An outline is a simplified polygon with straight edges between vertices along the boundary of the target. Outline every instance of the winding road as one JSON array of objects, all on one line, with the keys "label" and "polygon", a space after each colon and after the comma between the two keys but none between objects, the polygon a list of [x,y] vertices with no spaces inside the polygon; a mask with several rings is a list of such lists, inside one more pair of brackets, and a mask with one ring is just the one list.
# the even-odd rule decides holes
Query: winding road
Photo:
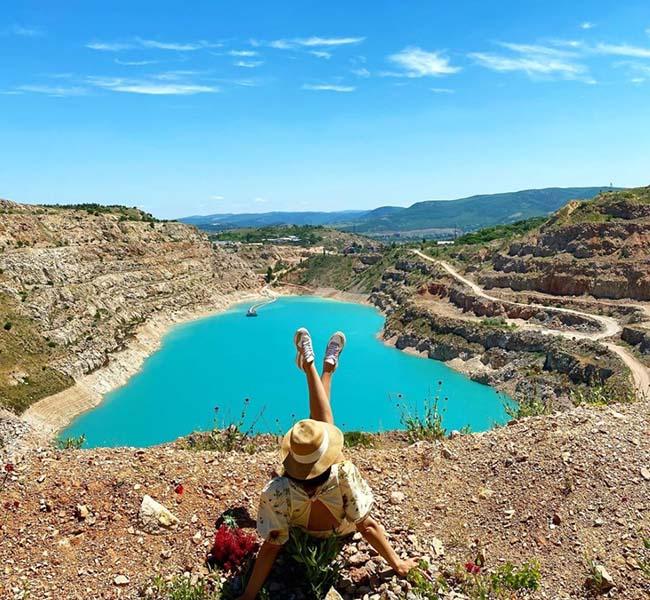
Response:
[{"label": "winding road", "polygon": [[[527,323],[524,328],[535,330],[547,335],[557,335],[573,339],[586,339],[597,340],[621,358],[631,371],[634,383],[639,399],[650,399],[650,372],[643,363],[636,358],[629,350],[611,340],[607,339],[619,334],[623,330],[620,322],[612,317],[594,314],[567,308],[548,306],[536,303],[527,304],[503,299],[490,295],[479,285],[460,274],[453,266],[446,262],[429,256],[418,250],[413,249],[413,253],[426,261],[434,263],[440,266],[459,282],[468,287],[478,296],[496,302],[518,306],[539,308],[549,312],[572,314],[598,322],[602,330],[595,332],[561,331]],[[512,319],[506,318],[505,320],[521,327],[520,323]]]}]

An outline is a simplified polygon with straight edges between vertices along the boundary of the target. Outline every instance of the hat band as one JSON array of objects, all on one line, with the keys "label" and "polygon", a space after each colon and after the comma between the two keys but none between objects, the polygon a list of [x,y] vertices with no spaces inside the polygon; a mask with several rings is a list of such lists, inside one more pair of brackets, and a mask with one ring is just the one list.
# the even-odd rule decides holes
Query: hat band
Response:
[{"label": "hat band", "polygon": [[297,454],[292,451],[291,454],[295,461],[301,464],[307,464],[316,463],[325,453],[329,445],[329,435],[327,429],[324,429],[323,439],[318,449],[311,453],[307,455],[301,455]]}]

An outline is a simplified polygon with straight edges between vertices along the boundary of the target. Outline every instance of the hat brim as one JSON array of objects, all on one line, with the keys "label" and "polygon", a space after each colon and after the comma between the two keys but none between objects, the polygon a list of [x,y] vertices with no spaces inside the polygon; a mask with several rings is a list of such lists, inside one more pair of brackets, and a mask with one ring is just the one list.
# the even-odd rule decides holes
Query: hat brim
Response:
[{"label": "hat brim", "polygon": [[344,436],[340,429],[333,425],[323,422],[323,424],[327,429],[329,437],[329,442],[328,447],[323,455],[317,462],[305,464],[299,462],[294,459],[290,451],[290,443],[291,429],[283,438],[280,445],[280,458],[283,471],[291,477],[297,479],[304,480],[313,478],[319,476],[334,464],[342,460],[342,449],[344,445]]}]

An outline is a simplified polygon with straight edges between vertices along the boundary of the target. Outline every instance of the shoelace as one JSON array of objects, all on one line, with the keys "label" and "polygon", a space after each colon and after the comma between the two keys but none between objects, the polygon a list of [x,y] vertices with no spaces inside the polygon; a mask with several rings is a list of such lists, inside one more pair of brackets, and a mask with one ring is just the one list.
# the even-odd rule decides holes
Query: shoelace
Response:
[{"label": "shoelace", "polygon": [[335,362],[337,361],[338,354],[340,350],[340,344],[335,341],[331,341],[328,345],[326,349],[326,356],[325,360],[331,360]]},{"label": "shoelace", "polygon": [[301,339],[301,343],[304,359],[308,359],[314,356],[311,338],[309,336],[303,335]]}]

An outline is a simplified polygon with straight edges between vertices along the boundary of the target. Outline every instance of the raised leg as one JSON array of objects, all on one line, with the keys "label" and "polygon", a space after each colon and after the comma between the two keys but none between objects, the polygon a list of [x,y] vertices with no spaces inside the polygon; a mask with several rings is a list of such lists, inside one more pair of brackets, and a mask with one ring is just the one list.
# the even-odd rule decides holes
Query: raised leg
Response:
[{"label": "raised leg", "polygon": [[327,392],[324,383],[319,376],[316,368],[313,362],[304,365],[304,370],[306,374],[309,391],[310,417],[312,419],[334,424],[334,420],[329,397],[329,390],[330,382],[328,381],[328,390]]},{"label": "raised leg", "polygon": [[336,367],[328,362],[323,363],[323,368],[321,376],[321,381],[323,385],[327,397],[331,405],[331,387],[332,377]]}]

